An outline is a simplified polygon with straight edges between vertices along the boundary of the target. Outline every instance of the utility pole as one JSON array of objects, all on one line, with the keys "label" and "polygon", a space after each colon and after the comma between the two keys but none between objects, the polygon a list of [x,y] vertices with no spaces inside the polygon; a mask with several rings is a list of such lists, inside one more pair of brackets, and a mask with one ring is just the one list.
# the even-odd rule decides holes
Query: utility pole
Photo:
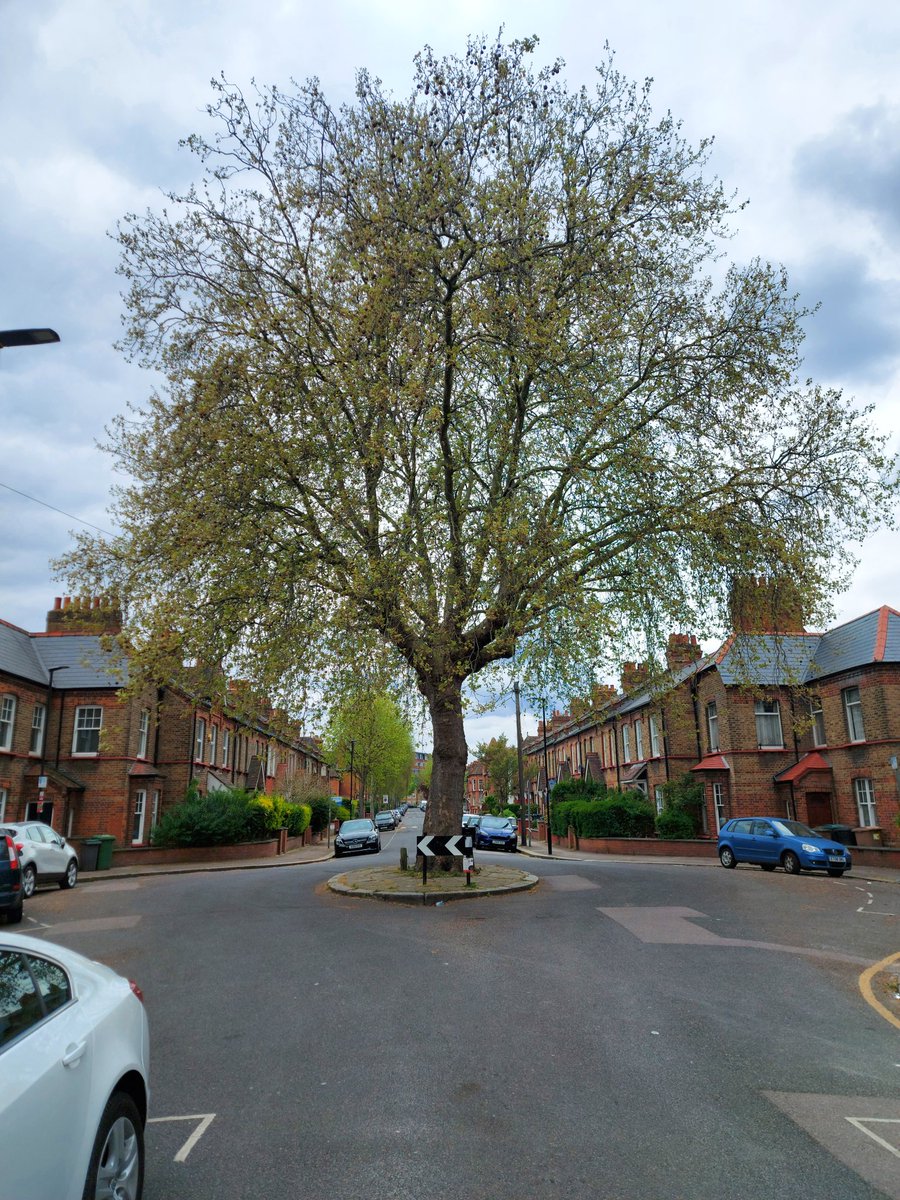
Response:
[{"label": "utility pole", "polygon": [[516,718],[517,747],[518,786],[520,810],[520,842],[523,846],[527,844],[528,821],[525,812],[524,777],[523,750],[520,708],[520,691],[518,682],[516,680],[514,687]]},{"label": "utility pole", "polygon": [[545,810],[547,833],[547,841],[548,855],[552,857],[553,852],[550,819],[550,787],[548,758],[547,735],[546,713],[545,698],[541,699],[542,711],[543,752],[545,780]]}]

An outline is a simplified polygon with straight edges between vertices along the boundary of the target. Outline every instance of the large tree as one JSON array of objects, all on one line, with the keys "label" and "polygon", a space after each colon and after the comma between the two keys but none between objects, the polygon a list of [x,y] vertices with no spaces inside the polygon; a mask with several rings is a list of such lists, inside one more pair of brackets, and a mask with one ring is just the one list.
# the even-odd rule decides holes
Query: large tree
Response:
[{"label": "large tree", "polygon": [[841,395],[800,382],[801,309],[782,271],[761,261],[729,266],[722,258],[736,204],[706,172],[708,145],[690,146],[671,117],[654,118],[649,95],[602,62],[593,89],[569,90],[558,65],[533,67],[534,39],[505,45],[473,39],[462,57],[418,56],[411,95],[397,99],[363,71],[352,103],[333,108],[315,82],[245,95],[221,81],[208,112],[212,134],[188,138],[203,179],[163,211],[125,218],[119,232],[127,294],[126,351],[163,374],[160,391],[111,430],[110,445],[128,479],[117,500],[120,537],[82,541],[67,567],[83,587],[107,587],[127,599],[132,660],[157,675],[199,658],[286,692],[330,687],[334,670],[382,654],[402,666],[426,702],[434,731],[428,831],[456,830],[460,819],[466,761],[462,698],[466,682],[516,655],[516,671],[597,661],[630,628],[651,641],[672,628],[703,630],[722,617],[729,579],[750,573],[790,578],[808,605],[821,600],[839,576],[835,552],[866,531],[893,488],[881,441]]},{"label": "large tree", "polygon": [[368,801],[373,801],[376,807],[381,796],[387,794],[398,800],[409,792],[414,752],[413,734],[410,724],[395,700],[387,693],[366,688],[359,688],[340,701],[332,711],[324,739],[325,752],[346,771],[352,762],[354,773],[360,779],[360,812],[364,811]]}]

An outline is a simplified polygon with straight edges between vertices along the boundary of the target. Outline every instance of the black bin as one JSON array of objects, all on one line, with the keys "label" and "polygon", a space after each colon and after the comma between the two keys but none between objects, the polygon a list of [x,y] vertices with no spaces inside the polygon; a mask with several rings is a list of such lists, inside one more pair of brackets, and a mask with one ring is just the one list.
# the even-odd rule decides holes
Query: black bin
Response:
[{"label": "black bin", "polygon": [[79,864],[81,871],[86,872],[97,871],[99,851],[102,843],[99,837],[84,839],[81,843],[79,855]]},{"label": "black bin", "polygon": [[857,846],[857,841],[856,834],[853,828],[845,825],[837,824],[830,824],[816,827],[815,831],[835,842],[848,846]]}]

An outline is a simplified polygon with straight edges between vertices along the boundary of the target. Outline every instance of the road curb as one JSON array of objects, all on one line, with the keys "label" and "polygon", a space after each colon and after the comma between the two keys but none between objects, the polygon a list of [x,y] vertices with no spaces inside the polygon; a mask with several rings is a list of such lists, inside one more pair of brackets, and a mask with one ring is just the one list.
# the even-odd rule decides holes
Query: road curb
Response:
[{"label": "road curb", "polygon": [[412,892],[387,891],[374,888],[352,887],[341,882],[342,876],[333,876],[327,882],[328,888],[337,894],[356,898],[428,906],[459,900],[473,900],[487,896],[532,890],[540,881],[538,877],[523,871],[524,879],[511,883],[477,887],[467,890],[442,891],[437,889],[424,893],[420,891]]}]

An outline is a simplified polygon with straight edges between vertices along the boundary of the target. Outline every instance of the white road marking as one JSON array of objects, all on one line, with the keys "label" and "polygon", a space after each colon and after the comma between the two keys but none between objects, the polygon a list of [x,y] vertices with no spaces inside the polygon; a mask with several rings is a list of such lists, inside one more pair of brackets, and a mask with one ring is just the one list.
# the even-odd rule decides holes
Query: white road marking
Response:
[{"label": "white road marking", "polygon": [[867,1118],[845,1117],[847,1121],[859,1130],[867,1135],[896,1157],[900,1158],[900,1149],[898,1149],[866,1127],[866,1123],[873,1124],[891,1124],[900,1126],[900,1119],[871,1117]]},{"label": "white road marking", "polygon": [[174,1158],[174,1162],[184,1162],[199,1140],[209,1127],[216,1114],[212,1113],[209,1114],[198,1114],[178,1116],[149,1118],[148,1123],[162,1123],[178,1121],[199,1121],[198,1125],[178,1151]]}]

